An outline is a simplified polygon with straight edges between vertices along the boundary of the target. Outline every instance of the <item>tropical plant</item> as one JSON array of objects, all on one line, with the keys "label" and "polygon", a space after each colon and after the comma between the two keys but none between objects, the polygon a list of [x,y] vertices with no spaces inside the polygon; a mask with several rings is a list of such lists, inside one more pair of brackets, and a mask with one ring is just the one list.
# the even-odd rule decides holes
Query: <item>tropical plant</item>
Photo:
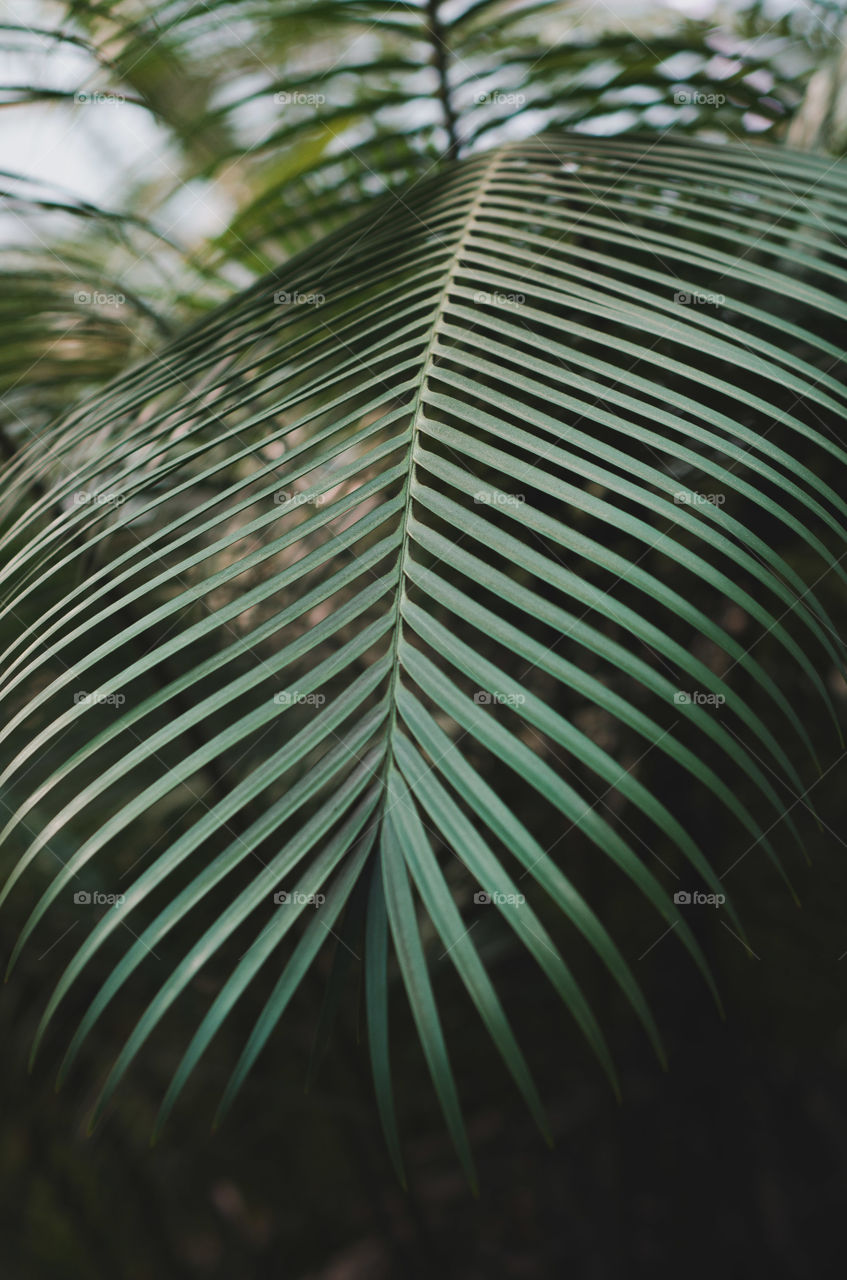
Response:
[{"label": "tropical plant", "polygon": [[[46,878],[11,958],[77,897],[108,905],[57,982],[34,1046],[99,957],[113,956],[71,1039],[60,1077],[152,956],[167,958],[162,977],[103,1085],[98,1117],[139,1053],[203,970],[214,992],[161,1105],[163,1124],[218,1029],[241,1001],[257,1015],[220,1102],[222,1116],[324,947],[335,944],[318,1039],[351,991],[350,957],[363,957],[367,1035],[383,1127],[398,1171],[402,1166],[389,1055],[389,992],[404,989],[447,1124],[469,1178],[475,1174],[435,988],[447,957],[541,1128],[544,1107],[493,980],[500,961],[523,947],[546,975],[614,1084],[614,1056],[568,951],[581,938],[609,971],[661,1057],[661,1037],[641,988],[596,901],[598,864],[629,878],[714,989],[700,938],[668,888],[680,867],[718,901],[743,939],[723,876],[755,848],[785,877],[772,829],[800,844],[792,811],[810,805],[798,748],[819,766],[802,707],[811,692],[837,721],[825,674],[843,671],[844,649],[818,588],[830,573],[844,583],[843,384],[843,168],[829,160],[775,147],[641,136],[603,139],[555,131],[443,161],[284,263],[10,452],[0,504],[5,571],[0,621],[4,823],[0,843],[18,856],[2,897]],[[674,802],[682,792],[727,810],[739,833],[726,867],[705,852]],[[645,778],[653,752],[664,757],[664,782]]]},{"label": "tropical plant", "polygon": [[[441,161],[553,126],[615,132],[642,129],[700,132],[742,140],[753,133],[782,136],[812,75],[825,78],[832,51],[841,51],[836,28],[825,6],[776,22],[761,4],[741,13],[737,31],[671,14],[616,17],[603,7],[598,19],[562,0],[498,0],[452,4],[357,0],[259,5],[243,0],[212,6],[185,0],[150,7],[131,0],[43,0],[23,21],[0,23],[0,54],[15,59],[0,102],[9,114],[41,108],[66,116],[68,130],[89,132],[97,150],[148,153],[150,131],[161,140],[157,164],[116,165],[115,207],[102,207],[21,175],[4,174],[0,203],[12,241],[4,247],[6,308],[0,315],[5,361],[4,428],[14,439],[68,407],[73,396],[108,379],[156,346],[163,326],[177,327],[347,220],[382,194],[422,177]],[[177,232],[179,200],[196,210],[213,209],[221,226],[211,237]],[[816,92],[813,108],[792,123],[804,148],[818,142],[822,92]],[[78,295],[126,298],[127,308],[79,306]]]}]

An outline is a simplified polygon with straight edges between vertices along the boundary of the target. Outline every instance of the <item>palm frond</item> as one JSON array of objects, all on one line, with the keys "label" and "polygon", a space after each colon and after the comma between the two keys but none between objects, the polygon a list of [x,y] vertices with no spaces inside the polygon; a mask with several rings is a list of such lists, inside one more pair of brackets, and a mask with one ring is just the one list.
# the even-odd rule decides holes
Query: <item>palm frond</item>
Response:
[{"label": "palm frond", "polygon": [[[74,1034],[62,1071],[155,949],[175,954],[104,1085],[98,1114],[167,1012],[203,968],[218,965],[219,991],[187,1046],[163,1104],[164,1120],[231,1009],[261,987],[254,1029],[223,1096],[225,1112],[353,894],[362,906],[369,1041],[385,1134],[400,1167],[389,1058],[389,974],[399,974],[449,1128],[470,1177],[473,1164],[437,998],[437,955],[449,961],[540,1126],[544,1109],[473,929],[475,912],[499,918],[543,971],[613,1082],[613,1055],[563,943],[565,922],[606,965],[661,1055],[659,1033],[631,965],[581,886],[576,849],[624,875],[714,988],[702,946],[659,868],[672,861],[713,892],[727,894],[715,862],[636,763],[653,751],[736,820],[739,852],[759,846],[784,875],[772,834],[778,823],[799,840],[791,815],[818,760],[801,709],[811,695],[836,716],[821,668],[843,670],[844,647],[820,598],[819,579],[844,573],[843,425],[843,169],[812,157],[774,149],[549,134],[448,165],[309,249],[79,407],[8,463],[0,510],[4,554],[1,787],[18,797],[0,839],[30,838],[2,896],[49,875],[11,959],[75,892],[124,894],[96,923],[55,986],[37,1041],[101,948],[131,937]],[[627,762],[585,724],[584,708],[596,708],[638,747]],[[782,553],[786,535],[803,546],[802,570]],[[747,620],[743,645],[724,618],[728,607]],[[768,669],[777,653],[792,675],[778,683]],[[755,801],[733,785],[743,773]]]}]

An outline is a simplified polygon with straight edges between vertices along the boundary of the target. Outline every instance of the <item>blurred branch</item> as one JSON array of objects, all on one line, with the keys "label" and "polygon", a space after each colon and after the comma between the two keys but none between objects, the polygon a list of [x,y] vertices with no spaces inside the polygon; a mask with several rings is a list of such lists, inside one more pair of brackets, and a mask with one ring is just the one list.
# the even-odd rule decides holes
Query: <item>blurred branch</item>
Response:
[{"label": "blurred branch", "polygon": [[454,160],[458,157],[459,143],[457,129],[457,118],[452,104],[449,81],[449,53],[446,41],[446,33],[440,19],[440,0],[427,0],[427,34],[433,49],[433,63],[438,76],[438,96],[444,116],[444,126],[448,137],[447,160]]}]

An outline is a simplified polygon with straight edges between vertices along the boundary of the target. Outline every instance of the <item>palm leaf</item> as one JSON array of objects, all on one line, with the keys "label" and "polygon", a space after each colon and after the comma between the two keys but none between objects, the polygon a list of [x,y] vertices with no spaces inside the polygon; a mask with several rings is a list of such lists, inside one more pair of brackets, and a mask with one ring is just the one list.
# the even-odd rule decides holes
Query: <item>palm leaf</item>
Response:
[{"label": "palm leaf", "polygon": [[[841,169],[807,156],[772,149],[547,135],[449,165],[294,259],[78,408],[8,463],[3,498],[3,789],[16,797],[0,840],[29,836],[3,897],[50,871],[11,959],[76,890],[128,880],[124,903],[103,913],[64,971],[46,1008],[35,1046],[106,943],[131,935],[74,1034],[61,1073],[156,946],[175,956],[108,1076],[96,1114],[199,970],[218,965],[220,989],[187,1047],[163,1103],[163,1122],[224,1021],[239,1002],[254,1001],[255,1025],[223,1096],[223,1115],[354,893],[363,910],[368,1035],[383,1126],[398,1170],[402,1167],[390,1072],[388,984],[396,966],[447,1123],[469,1177],[473,1166],[436,989],[447,957],[539,1125],[544,1108],[494,983],[486,942],[475,937],[473,891],[490,899],[488,933],[498,918],[545,974],[614,1083],[613,1056],[579,977],[562,955],[567,921],[605,964],[661,1056],[660,1035],[632,969],[559,846],[563,837],[620,870],[713,986],[704,952],[659,868],[670,859],[716,893],[726,892],[718,869],[663,796],[585,727],[579,709],[592,706],[737,823],[738,856],[759,846],[784,876],[773,829],[783,820],[792,845],[800,839],[791,815],[818,759],[800,709],[811,694],[835,717],[822,666],[843,670],[844,651],[817,586],[830,572],[842,581],[846,504],[838,493],[846,396],[833,359],[843,348]],[[748,620],[743,645],[721,619],[728,606]],[[779,682],[769,669],[776,658],[793,674]],[[783,554],[786,538],[804,550],[797,562]]]}]

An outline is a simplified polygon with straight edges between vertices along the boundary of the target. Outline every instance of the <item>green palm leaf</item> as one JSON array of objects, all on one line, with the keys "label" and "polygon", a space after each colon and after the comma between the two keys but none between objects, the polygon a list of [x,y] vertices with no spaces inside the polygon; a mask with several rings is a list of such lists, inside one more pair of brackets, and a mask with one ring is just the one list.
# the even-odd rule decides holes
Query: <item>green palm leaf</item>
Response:
[{"label": "green palm leaf", "polygon": [[[435,987],[447,958],[542,1130],[543,1105],[497,990],[470,900],[474,887],[550,981],[614,1083],[614,1059],[579,978],[564,958],[560,922],[568,921],[607,967],[661,1056],[660,1035],[628,961],[562,856],[564,836],[625,874],[714,988],[699,940],[673,901],[660,864],[673,859],[717,894],[726,892],[714,861],[668,804],[575,713],[592,706],[734,818],[741,855],[754,842],[784,876],[773,836],[779,822],[799,841],[790,813],[817,758],[800,710],[811,695],[835,715],[821,664],[843,670],[844,648],[816,586],[830,571],[842,581],[846,506],[838,491],[847,396],[833,360],[843,348],[841,204],[847,176],[821,160],[769,149],[547,135],[449,165],[293,260],[80,407],[8,463],[2,501],[2,791],[14,797],[0,842],[27,837],[3,897],[50,871],[11,958],[74,891],[126,882],[125,901],[100,917],[58,980],[35,1045],[109,939],[130,938],[73,1035],[61,1074],[156,946],[181,949],[109,1072],[98,1116],[148,1038],[205,965],[225,966],[218,993],[188,1044],[163,1103],[162,1123],[231,1009],[270,982],[220,1105],[225,1113],[353,894],[361,905],[368,1037],[383,1126],[398,1171],[402,1166],[391,1079],[388,988],[396,966],[448,1126],[469,1177],[474,1169]],[[751,637],[742,644],[721,618],[727,607],[746,617]],[[779,536],[803,546],[802,563],[786,560]],[[793,675],[777,683],[768,666],[777,653]]]}]

